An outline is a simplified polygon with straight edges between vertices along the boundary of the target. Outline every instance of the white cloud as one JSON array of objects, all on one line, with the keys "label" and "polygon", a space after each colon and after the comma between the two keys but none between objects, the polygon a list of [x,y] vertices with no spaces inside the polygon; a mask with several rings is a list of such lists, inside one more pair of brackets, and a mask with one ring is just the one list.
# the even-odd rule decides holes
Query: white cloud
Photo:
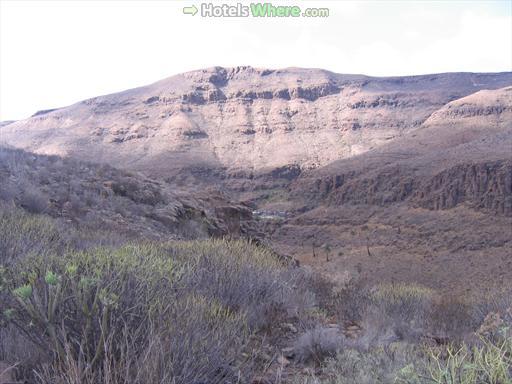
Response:
[{"label": "white cloud", "polygon": [[0,119],[17,119],[25,117],[40,109],[63,106],[85,98],[146,84],[183,71],[216,65],[251,65],[263,67],[303,66],[323,68],[342,73],[364,73],[372,75],[400,75],[447,71],[508,71],[512,69],[512,4],[508,2],[471,1],[395,2],[276,1],[272,3],[331,8],[330,17],[323,19],[226,19],[208,19],[182,14],[181,10],[184,5],[201,3],[194,1],[10,1],[2,0],[0,6]]}]

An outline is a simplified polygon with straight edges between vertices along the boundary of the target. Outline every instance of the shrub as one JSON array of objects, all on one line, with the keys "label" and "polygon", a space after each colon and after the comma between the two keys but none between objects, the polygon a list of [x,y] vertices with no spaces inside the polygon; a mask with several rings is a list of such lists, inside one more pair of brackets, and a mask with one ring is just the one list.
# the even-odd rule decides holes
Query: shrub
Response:
[{"label": "shrub", "polygon": [[451,296],[438,298],[433,304],[427,318],[429,332],[443,339],[449,339],[462,341],[467,334],[476,330],[480,322],[474,315],[475,304],[470,298]]},{"label": "shrub", "polygon": [[19,259],[29,254],[35,254],[44,255],[56,252],[63,247],[62,233],[52,220],[48,217],[31,215],[10,206],[0,204],[0,265],[9,266],[15,259]]},{"label": "shrub", "polygon": [[366,314],[371,303],[369,289],[364,281],[351,279],[347,285],[342,290],[338,292],[335,299],[336,301],[336,310],[340,324],[341,323],[361,322]]},{"label": "shrub", "polygon": [[504,329],[500,340],[481,339],[481,345],[471,347],[466,344],[458,345],[451,345],[441,348],[428,348],[422,360],[404,368],[397,378],[397,383],[404,384],[420,383],[425,384],[429,383],[442,384],[472,384],[476,383],[497,384],[508,384],[512,382],[512,335],[508,330]]},{"label": "shrub", "polygon": [[[111,253],[106,250],[97,250],[93,253],[68,253],[63,256],[35,257],[29,258],[13,267],[8,274],[9,289],[11,293],[6,305],[12,312],[10,319],[29,335],[32,341],[45,349],[49,344],[51,351],[60,359],[65,355],[64,342],[69,340],[81,350],[72,352],[83,354],[87,360],[96,362],[101,353],[97,348],[102,346],[105,331],[97,327],[122,328],[120,324],[108,324],[116,316],[115,312],[119,306],[123,311],[132,307],[138,311],[143,309],[138,302],[144,297],[137,297],[137,293],[145,294],[155,280],[150,276],[143,274],[144,267],[151,265],[149,260],[154,261],[154,254],[149,250],[139,250],[138,255],[130,249],[124,249]],[[131,318],[142,316],[143,312],[125,313],[124,320],[129,322]],[[148,263],[137,260],[137,255],[148,257]],[[66,332],[61,336],[59,326],[65,324]],[[159,268],[154,268],[151,273],[159,273],[156,278],[162,277]],[[123,300],[121,307],[118,300]]]},{"label": "shrub", "polygon": [[402,369],[415,359],[418,354],[418,347],[404,343],[395,343],[384,347],[377,347],[364,352],[356,349],[347,349],[340,352],[335,357],[328,360],[324,370],[328,379],[321,382],[327,384],[368,384],[393,383],[396,376]]},{"label": "shrub", "polygon": [[502,337],[499,341],[482,338],[480,345],[470,346],[466,344],[430,347],[419,344],[412,344],[401,342],[374,348],[364,351],[348,348],[339,351],[335,358],[328,359],[321,372],[318,376],[306,377],[296,377],[294,383],[299,384],[510,384],[512,379],[512,340],[510,331],[503,329]]},{"label": "shrub", "polygon": [[211,241],[173,242],[170,251],[185,257],[192,273],[189,278],[188,284],[190,288],[208,297],[215,297],[224,305],[234,310],[246,312],[250,327],[258,329],[273,324],[278,316],[287,316],[302,311],[301,302],[302,295],[300,277],[300,270],[287,267],[286,262],[279,260],[275,254],[267,249],[242,241],[210,240]]},{"label": "shrub", "polygon": [[249,371],[250,366],[244,367],[245,362],[240,360],[241,349],[247,334],[242,315],[233,313],[215,303],[198,296],[190,296],[178,301],[157,319],[144,326],[144,337],[141,341],[132,334],[133,330],[127,327],[120,329],[119,337],[115,338],[112,331],[105,339],[103,357],[94,369],[84,370],[87,364],[82,355],[72,359],[72,346],[69,342],[65,346],[65,359],[58,364],[47,364],[38,369],[38,379],[44,383],[95,383],[99,382],[148,384],[153,383],[198,383],[202,382],[215,383],[236,383],[239,378]]},{"label": "shrub", "polygon": [[326,357],[335,355],[344,345],[344,338],[337,328],[326,328],[316,327],[318,328],[311,329],[302,334],[295,343],[294,350],[298,360],[304,362],[313,361],[320,364]]},{"label": "shrub", "polygon": [[427,324],[427,317],[431,311],[433,299],[433,293],[430,289],[416,285],[400,283],[392,283],[379,285],[370,293],[369,300],[370,302],[364,316],[364,321],[365,335],[367,346],[374,345],[402,340],[416,340],[420,338],[424,332]]},{"label": "shrub", "polygon": [[236,242],[210,241],[151,243],[124,246],[118,249],[104,248],[81,251],[68,251],[58,255],[29,255],[3,272],[2,322],[16,326],[42,354],[46,353],[49,363],[40,363],[34,368],[41,382],[64,383],[89,383],[106,382],[147,383],[164,382],[187,383],[195,382],[224,383],[236,382],[251,373],[251,363],[242,353],[252,332],[270,323],[272,318],[285,312],[287,302],[293,302],[297,289],[293,287],[299,280],[290,268],[267,250],[241,241]]},{"label": "shrub", "polygon": [[26,187],[23,191],[19,199],[19,204],[28,211],[32,213],[44,213],[48,208],[48,197],[40,191],[36,189],[30,187]]},{"label": "shrub", "polygon": [[[99,382],[109,378],[118,383],[128,372],[132,378],[139,369],[138,360],[164,351],[166,369],[161,369],[153,374],[172,375],[172,380],[185,383],[201,379],[213,379],[219,369],[230,365],[238,354],[246,327],[244,314],[233,312],[214,300],[210,300],[187,291],[179,292],[179,285],[187,271],[185,266],[176,262],[163,247],[150,244],[127,246],[117,250],[101,249],[85,252],[71,252],[58,257],[32,257],[8,271],[7,284],[10,293],[3,307],[8,309],[3,315],[7,321],[17,326],[33,344],[49,352],[52,363],[46,370],[46,374],[64,382],[74,377],[75,382]],[[207,370],[204,363],[214,356],[218,363],[210,361]]]},{"label": "shrub", "polygon": [[479,326],[483,323],[485,318],[491,313],[499,313],[509,320],[508,326],[512,326],[512,287],[508,285],[501,287],[500,291],[496,292],[480,293],[479,295],[475,295],[472,299],[473,307],[471,314],[473,320],[472,324],[475,326]]},{"label": "shrub", "polygon": [[371,296],[372,304],[378,306],[385,314],[399,317],[407,321],[414,321],[428,309],[432,303],[433,291],[427,288],[418,285],[399,283],[393,283],[389,284],[382,284],[375,289]]}]

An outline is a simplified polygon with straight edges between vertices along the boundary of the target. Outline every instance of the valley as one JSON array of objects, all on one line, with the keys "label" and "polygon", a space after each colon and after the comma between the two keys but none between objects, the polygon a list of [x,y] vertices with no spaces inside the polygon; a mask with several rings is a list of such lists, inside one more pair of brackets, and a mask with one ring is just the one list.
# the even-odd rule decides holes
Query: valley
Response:
[{"label": "valley", "polygon": [[[221,205],[243,206],[245,220],[253,221],[254,235],[281,253],[318,268],[335,280],[364,272],[371,281],[420,281],[424,284],[454,290],[471,290],[512,278],[512,268],[504,268],[511,252],[512,204],[512,73],[454,73],[405,77],[377,78],[360,75],[342,75],[322,70],[293,68],[275,70],[246,67],[225,68],[217,67],[181,74],[144,87],[86,100],[71,106],[37,113],[31,118],[6,124],[1,127],[1,143],[43,155],[56,155],[111,165],[133,172],[138,172],[192,196],[205,196],[214,191],[227,201]],[[312,259],[313,248],[329,244],[334,254],[328,264]],[[490,280],[499,269],[499,278]]]}]

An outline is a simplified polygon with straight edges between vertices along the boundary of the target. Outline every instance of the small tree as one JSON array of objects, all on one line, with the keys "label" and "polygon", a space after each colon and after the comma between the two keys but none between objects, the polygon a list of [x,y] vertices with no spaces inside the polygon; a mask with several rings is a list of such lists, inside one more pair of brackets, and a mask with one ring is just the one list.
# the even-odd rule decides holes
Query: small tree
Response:
[{"label": "small tree", "polygon": [[326,256],[326,261],[329,262],[329,257],[331,250],[331,246],[327,243],[326,243],[322,245],[323,250],[324,249]]}]

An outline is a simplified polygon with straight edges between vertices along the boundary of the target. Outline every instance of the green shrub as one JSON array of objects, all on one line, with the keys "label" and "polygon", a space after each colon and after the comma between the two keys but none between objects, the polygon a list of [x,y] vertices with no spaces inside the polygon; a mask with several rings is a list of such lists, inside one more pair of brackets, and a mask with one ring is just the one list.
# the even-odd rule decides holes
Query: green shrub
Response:
[{"label": "green shrub", "polygon": [[234,382],[250,374],[253,365],[243,353],[251,333],[271,323],[276,316],[286,316],[299,289],[300,277],[297,270],[291,268],[266,249],[241,241],[212,240],[208,241],[153,243],[141,243],[114,249],[106,247],[48,255],[27,255],[2,272],[2,322],[16,327],[34,346],[47,355],[34,369],[42,383],[87,383],[108,382],[147,383],[164,382],[187,383],[205,381],[211,383]]},{"label": "green shrub", "polygon": [[[164,258],[161,250],[157,247],[149,246],[132,246],[113,251],[106,249],[98,249],[93,252],[68,252],[61,256],[28,257],[10,268],[7,274],[7,285],[11,295],[7,296],[5,307],[10,311],[7,320],[17,325],[33,343],[40,346],[42,350],[49,350],[55,359],[62,360],[69,353],[78,359],[79,355],[94,370],[103,356],[105,339],[110,336],[116,341],[119,337],[118,333],[126,327],[132,331],[131,337],[136,337],[137,331],[146,332],[144,324],[149,324],[162,308],[159,300],[173,300],[168,294],[179,272],[169,258]],[[70,346],[71,350],[66,350],[66,345]]]},{"label": "green shrub", "polygon": [[286,262],[279,260],[274,253],[262,247],[257,247],[247,242],[241,241],[211,240],[209,241],[173,242],[168,249],[172,253],[187,263],[190,273],[187,278],[186,289],[198,292],[207,297],[215,298],[230,309],[246,312],[249,325],[254,329],[261,329],[274,323],[278,317],[291,316],[304,310],[310,303],[302,303],[305,285],[301,278],[300,270],[287,266]]},{"label": "green shrub", "polygon": [[19,209],[6,205],[0,204],[0,264],[5,266],[10,264],[16,260],[30,254],[35,254],[44,255],[56,252],[62,249],[64,245],[61,231],[49,217],[28,214]]},{"label": "green shrub", "polygon": [[364,315],[363,326],[365,330],[365,339],[366,346],[377,345],[403,340],[417,340],[424,334],[427,324],[427,318],[432,308],[433,296],[433,292],[429,289],[421,286],[401,283],[393,283],[378,285],[369,295],[369,303]]},{"label": "green shrub", "polygon": [[433,291],[425,287],[413,284],[397,283],[379,285],[371,296],[373,304],[377,306],[387,314],[393,316],[399,316],[407,321],[415,321],[431,304],[433,296]]},{"label": "green shrub", "polygon": [[333,357],[326,360],[322,368],[321,373],[307,377],[296,377],[293,384],[395,384],[395,378],[403,369],[416,360],[421,350],[420,346],[399,342],[401,343],[393,343],[387,346],[380,346],[364,351],[353,348],[346,348],[341,350]]},{"label": "green shrub", "polygon": [[428,348],[423,359],[415,364],[407,366],[397,377],[396,382],[400,384],[432,383],[439,384],[473,384],[477,383],[488,384],[512,384],[512,338],[510,332],[505,336],[508,331],[503,329],[503,339],[497,340],[481,339],[481,345],[477,346],[459,345],[451,345],[441,348]]},{"label": "green shrub", "polygon": [[299,376],[295,378],[294,384],[428,384],[512,384],[512,340],[509,329],[502,329],[502,336],[500,340],[481,339],[480,344],[471,346],[466,344],[431,347],[419,344],[393,343],[387,346],[374,348],[364,351],[348,348],[341,351],[333,358],[327,360],[321,372],[318,376],[305,377]]}]

